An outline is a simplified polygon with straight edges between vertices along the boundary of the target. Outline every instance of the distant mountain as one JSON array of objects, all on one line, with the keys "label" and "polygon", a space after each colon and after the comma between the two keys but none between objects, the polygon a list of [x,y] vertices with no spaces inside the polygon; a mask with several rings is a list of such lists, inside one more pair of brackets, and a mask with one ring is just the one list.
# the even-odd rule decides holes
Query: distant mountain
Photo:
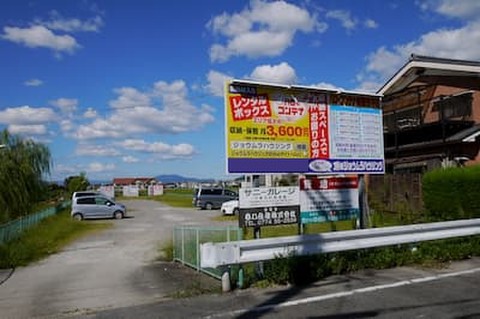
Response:
[{"label": "distant mountain", "polygon": [[214,179],[204,179],[189,177],[185,177],[180,175],[172,174],[166,174],[162,175],[159,175],[154,178],[163,183],[172,183],[191,182],[214,182]]}]

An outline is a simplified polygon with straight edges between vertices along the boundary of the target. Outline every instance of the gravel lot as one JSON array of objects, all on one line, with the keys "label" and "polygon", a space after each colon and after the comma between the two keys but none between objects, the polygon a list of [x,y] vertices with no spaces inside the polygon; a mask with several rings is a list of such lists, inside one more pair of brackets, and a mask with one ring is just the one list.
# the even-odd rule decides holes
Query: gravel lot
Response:
[{"label": "gravel lot", "polygon": [[114,227],[103,232],[79,240],[67,247],[61,252],[33,265],[15,270],[11,277],[0,285],[0,309],[2,309],[2,318],[28,318],[61,314],[68,315],[103,309],[147,303],[168,298],[179,291],[191,287],[192,282],[206,286],[220,286],[220,282],[176,264],[157,262],[159,245],[171,240],[173,228],[178,225],[213,225],[212,218],[220,214],[219,210],[207,211],[184,208],[173,208],[154,201],[140,200],[124,200],[130,217],[122,220],[113,220]]}]

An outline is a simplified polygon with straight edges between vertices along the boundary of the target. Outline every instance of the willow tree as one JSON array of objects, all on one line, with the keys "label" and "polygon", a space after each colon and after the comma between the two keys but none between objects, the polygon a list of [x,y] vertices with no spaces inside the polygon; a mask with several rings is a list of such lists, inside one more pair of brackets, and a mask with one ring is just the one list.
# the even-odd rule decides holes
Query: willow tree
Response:
[{"label": "willow tree", "polygon": [[38,202],[46,190],[46,186],[44,182],[44,177],[50,173],[51,161],[51,155],[47,146],[29,139],[24,139],[19,136],[10,134],[7,130],[3,130],[0,134],[0,220],[6,220],[18,217],[32,212],[34,204]]}]

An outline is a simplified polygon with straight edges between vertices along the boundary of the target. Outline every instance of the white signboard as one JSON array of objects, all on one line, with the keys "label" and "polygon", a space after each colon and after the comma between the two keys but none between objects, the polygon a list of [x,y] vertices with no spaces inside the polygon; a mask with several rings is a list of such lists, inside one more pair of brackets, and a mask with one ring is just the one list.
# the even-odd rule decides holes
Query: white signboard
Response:
[{"label": "white signboard", "polygon": [[356,177],[338,177],[330,178],[300,179],[300,220],[302,224],[317,223],[352,219],[358,217],[360,209],[359,204],[358,181]]},{"label": "white signboard", "polygon": [[163,195],[163,185],[161,184],[156,184],[154,185],[149,185],[148,188],[148,195],[150,196],[154,196]]},{"label": "white signboard", "polygon": [[299,187],[295,186],[291,186],[287,187],[269,187],[247,188],[240,188],[239,193],[239,208],[249,208],[277,206],[290,206],[299,205]]},{"label": "white signboard", "polygon": [[100,186],[98,190],[98,191],[113,199],[115,196],[114,186],[112,185],[108,185],[110,186]]},{"label": "white signboard", "polygon": [[129,185],[127,186],[123,186],[123,196],[128,197],[138,197],[139,195],[139,190],[138,186]]}]

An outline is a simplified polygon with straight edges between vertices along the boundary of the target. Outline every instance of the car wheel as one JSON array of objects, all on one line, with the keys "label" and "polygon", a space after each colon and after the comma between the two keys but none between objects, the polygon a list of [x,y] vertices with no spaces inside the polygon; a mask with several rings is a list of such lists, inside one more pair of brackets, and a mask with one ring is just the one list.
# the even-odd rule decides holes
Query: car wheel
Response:
[{"label": "car wheel", "polygon": [[83,218],[82,214],[78,213],[76,213],[73,215],[73,219],[77,221],[82,221],[83,219]]},{"label": "car wheel", "polygon": [[233,215],[238,215],[239,213],[239,208],[234,208],[233,211]]},{"label": "car wheel", "polygon": [[208,210],[212,210],[213,208],[213,204],[211,203],[206,203],[205,208]]},{"label": "car wheel", "polygon": [[114,214],[114,218],[117,219],[122,219],[123,217],[123,213],[120,211],[116,211]]}]

